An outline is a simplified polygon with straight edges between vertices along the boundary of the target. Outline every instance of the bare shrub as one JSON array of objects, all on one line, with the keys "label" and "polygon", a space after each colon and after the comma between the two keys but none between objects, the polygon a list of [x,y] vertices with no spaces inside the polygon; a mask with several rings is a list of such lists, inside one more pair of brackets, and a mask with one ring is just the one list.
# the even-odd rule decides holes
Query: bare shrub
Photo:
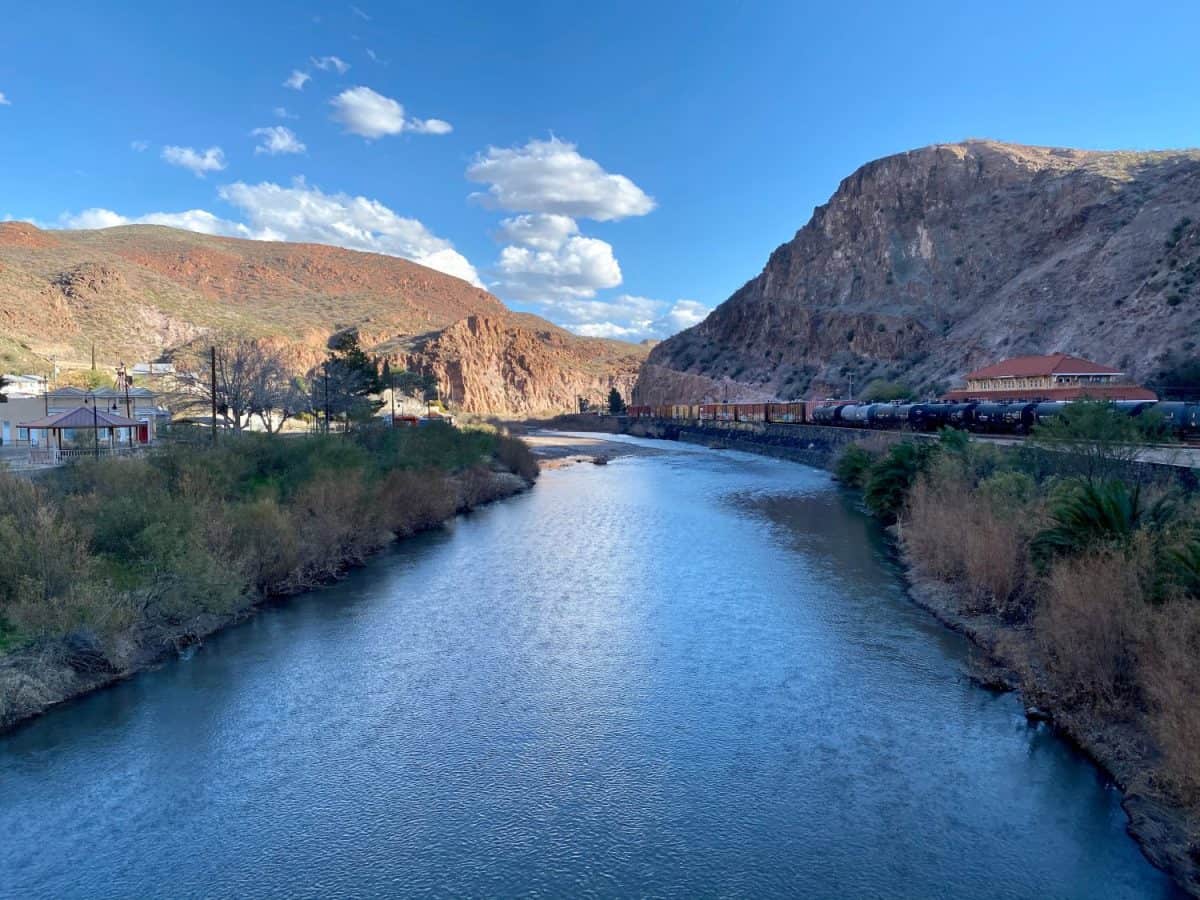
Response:
[{"label": "bare shrub", "polygon": [[334,576],[347,564],[362,562],[368,553],[380,544],[380,527],[375,505],[369,500],[361,471],[326,472],[317,475],[297,492],[293,501],[293,520],[296,524],[301,555],[303,575],[301,582],[324,580]]},{"label": "bare shrub", "polygon": [[1144,629],[1146,608],[1141,595],[1138,573],[1139,561],[1123,553],[1095,552],[1057,562],[1049,572],[1035,617],[1035,628],[1053,690],[1068,704],[1082,706],[1117,714],[1128,708],[1136,693],[1137,649]]},{"label": "bare shrub", "polygon": [[497,437],[497,441],[495,454],[498,462],[511,472],[518,475],[531,483],[536,480],[540,472],[538,459],[523,440],[506,434],[502,434]]},{"label": "bare shrub", "polygon": [[1176,601],[1153,608],[1149,613],[1150,618],[1139,675],[1150,704],[1150,723],[1165,757],[1164,774],[1168,789],[1186,803],[1200,803],[1200,701],[1200,607],[1195,602]]},{"label": "bare shrub", "polygon": [[905,547],[916,566],[924,573],[945,580],[960,578],[966,570],[965,551],[962,540],[963,519],[968,510],[966,483],[959,479],[949,482],[925,477],[918,480],[910,493],[908,513],[902,524],[902,534]]},{"label": "bare shrub", "polygon": [[468,510],[507,496],[510,492],[493,471],[485,466],[478,465],[461,472],[458,476],[460,486],[459,509]]},{"label": "bare shrub", "polygon": [[444,474],[435,470],[410,471],[406,470],[397,470],[389,473],[381,488],[378,501],[384,517],[384,524],[400,538],[441,524],[454,514],[457,504],[455,491]]},{"label": "bare shrub", "polygon": [[979,504],[969,514],[962,533],[966,579],[976,603],[987,611],[1009,616],[1019,613],[1021,607],[1028,563],[1027,556],[1028,539],[1016,521],[996,514],[992,507]]},{"label": "bare shrub", "polygon": [[235,546],[240,550],[240,566],[255,589],[264,594],[280,592],[295,584],[301,573],[301,554],[296,530],[289,514],[273,498],[264,498],[237,508],[232,515],[232,533]]}]

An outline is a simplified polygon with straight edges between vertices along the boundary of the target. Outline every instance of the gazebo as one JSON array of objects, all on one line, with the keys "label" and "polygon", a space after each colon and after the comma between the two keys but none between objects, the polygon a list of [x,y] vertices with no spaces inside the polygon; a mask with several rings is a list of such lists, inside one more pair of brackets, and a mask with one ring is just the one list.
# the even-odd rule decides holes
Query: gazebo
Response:
[{"label": "gazebo", "polygon": [[[136,449],[135,438],[140,422],[100,409],[93,405],[86,405],[20,424],[19,428],[28,429],[30,441],[30,462],[55,464],[93,456],[130,454]],[[78,432],[92,432],[91,441],[78,439]]]}]

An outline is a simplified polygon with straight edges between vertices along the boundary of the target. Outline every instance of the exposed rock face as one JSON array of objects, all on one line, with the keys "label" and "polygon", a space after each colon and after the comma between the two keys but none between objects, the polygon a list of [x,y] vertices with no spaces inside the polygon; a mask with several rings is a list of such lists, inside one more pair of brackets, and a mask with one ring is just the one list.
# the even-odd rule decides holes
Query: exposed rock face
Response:
[{"label": "exposed rock face", "polygon": [[405,367],[433,374],[438,380],[443,399],[470,412],[498,412],[511,415],[553,414],[575,409],[580,396],[594,404],[604,402],[613,386],[629,397],[645,352],[636,346],[574,336],[546,322],[517,316],[504,319],[472,315],[437,333],[406,342],[386,343],[378,347]]},{"label": "exposed rock face", "polygon": [[976,141],[929,147],[871,162],[849,177],[792,240],[775,250],[763,271],[699,324],[652,349],[634,395],[641,402],[845,395],[851,375],[858,386],[873,377],[898,378],[927,391],[950,386],[968,370],[1013,355],[1062,351],[1118,366],[1137,379],[1149,375],[1169,353],[1192,353],[1200,336],[1200,152],[1122,153],[1039,148]]},{"label": "exposed rock face", "polygon": [[50,355],[64,368],[89,366],[92,343],[101,365],[153,358],[183,346],[229,334],[266,340],[281,348],[300,371],[322,359],[331,333],[356,327],[367,350],[386,355],[403,346],[406,360],[440,377],[443,395],[471,411],[504,414],[571,411],[580,395],[596,401],[615,383],[628,396],[637,369],[649,349],[614,341],[579,338],[537,317],[512,313],[496,297],[461,280],[402,259],[320,245],[265,242],[215,237],[156,226],[131,226],[93,231],[43,231],[27,223],[0,223],[0,371],[46,371]]}]

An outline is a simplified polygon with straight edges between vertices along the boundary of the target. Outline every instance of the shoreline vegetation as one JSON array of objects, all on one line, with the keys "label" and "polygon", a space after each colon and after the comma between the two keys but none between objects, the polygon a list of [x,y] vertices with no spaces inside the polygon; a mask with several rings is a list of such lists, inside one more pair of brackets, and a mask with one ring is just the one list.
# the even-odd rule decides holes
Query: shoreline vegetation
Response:
[{"label": "shoreline vegetation", "polygon": [[1200,894],[1200,497],[1176,480],[1137,464],[1139,447],[1156,436],[1136,434],[1101,405],[1080,404],[1074,414],[1020,448],[1001,448],[968,441],[962,433],[945,432],[938,443],[903,442],[884,449],[855,444],[845,447],[833,465],[838,481],[862,491],[864,503],[890,530],[908,577],[911,598],[946,625],[965,634],[982,651],[971,675],[986,688],[1019,691],[1029,720],[1047,722],[1105,771],[1122,791],[1130,831],[1149,858],[1194,896]]},{"label": "shoreline vegetation", "polygon": [[57,704],[133,675],[254,612],[262,603],[327,584],[393,541],[442,525],[455,515],[529,489],[537,477],[539,464],[523,441],[489,428],[458,430],[437,424],[417,429],[360,428],[347,433],[288,437],[228,433],[214,449],[204,435],[169,442],[142,458],[88,460],[29,479],[0,472],[0,652],[0,732]]}]

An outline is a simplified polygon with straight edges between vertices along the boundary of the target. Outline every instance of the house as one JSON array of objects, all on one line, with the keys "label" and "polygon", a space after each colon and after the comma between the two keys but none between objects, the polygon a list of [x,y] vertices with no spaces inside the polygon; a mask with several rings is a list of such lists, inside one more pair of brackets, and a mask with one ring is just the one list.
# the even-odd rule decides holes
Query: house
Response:
[{"label": "house", "polygon": [[30,396],[38,396],[45,392],[47,380],[45,376],[28,374],[8,374],[1,376],[5,382],[0,389],[1,393],[9,397]]},{"label": "house", "polygon": [[1015,357],[974,371],[965,375],[966,387],[947,392],[944,399],[953,401],[968,400],[1072,400],[1085,398],[1111,400],[1157,400],[1156,394],[1146,388],[1129,383],[1120,370],[1063,353],[1049,355]]}]

